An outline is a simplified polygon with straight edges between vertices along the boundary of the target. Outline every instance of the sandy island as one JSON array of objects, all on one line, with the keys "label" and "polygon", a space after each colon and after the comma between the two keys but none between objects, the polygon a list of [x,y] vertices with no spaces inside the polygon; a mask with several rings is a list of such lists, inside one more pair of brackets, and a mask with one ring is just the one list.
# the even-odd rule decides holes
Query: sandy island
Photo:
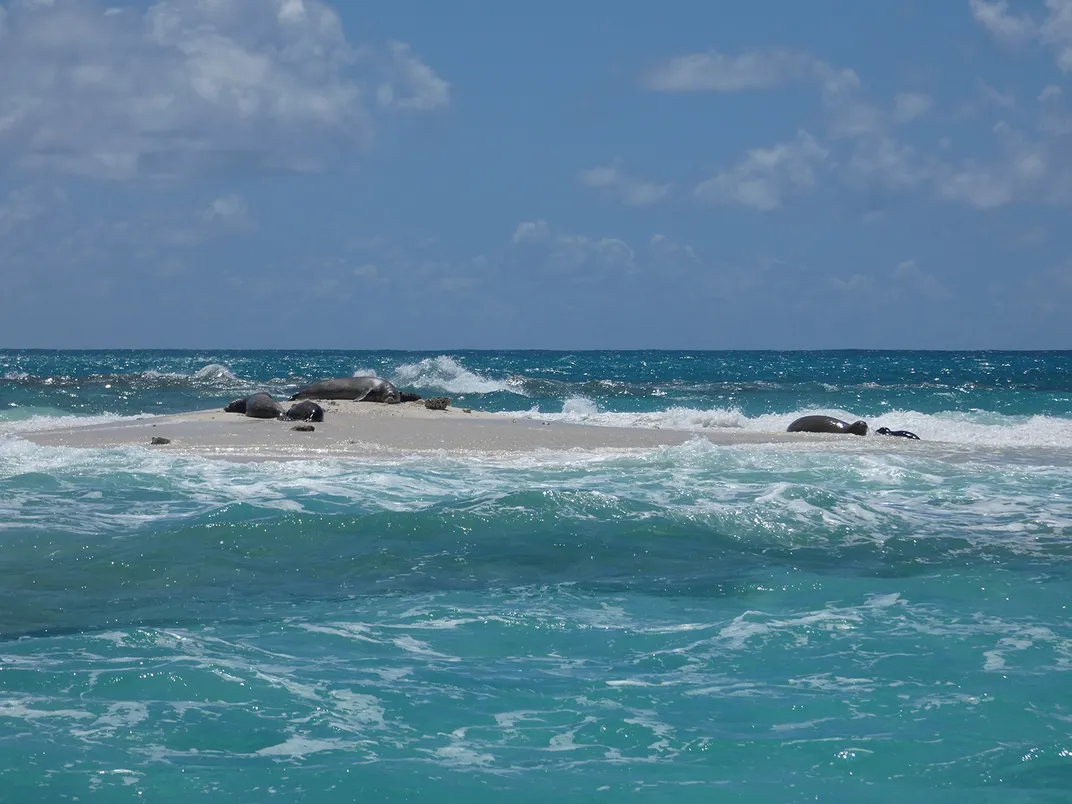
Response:
[{"label": "sandy island", "polygon": [[110,448],[124,446],[150,446],[154,437],[170,439],[170,443],[151,447],[156,450],[240,460],[304,459],[438,451],[463,452],[510,452],[540,450],[642,449],[681,444],[699,437],[720,445],[857,440],[857,436],[749,432],[703,433],[679,430],[600,426],[542,421],[450,407],[441,411],[428,410],[421,401],[392,405],[365,402],[320,400],[325,410],[325,421],[314,425],[314,432],[293,431],[296,422],[250,418],[217,409],[19,433],[21,437],[39,445],[85,448]]}]

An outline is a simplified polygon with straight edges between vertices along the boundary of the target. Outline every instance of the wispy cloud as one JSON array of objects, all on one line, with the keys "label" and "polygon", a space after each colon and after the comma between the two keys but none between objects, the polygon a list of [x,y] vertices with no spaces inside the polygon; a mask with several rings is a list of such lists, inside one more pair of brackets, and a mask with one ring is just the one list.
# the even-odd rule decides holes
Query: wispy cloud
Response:
[{"label": "wispy cloud", "polygon": [[976,22],[985,28],[991,35],[1005,43],[1016,44],[1026,42],[1037,34],[1037,25],[1029,15],[1015,15],[1010,12],[1008,3],[1003,0],[968,0],[972,15]]},{"label": "wispy cloud", "polygon": [[897,94],[894,99],[893,120],[898,123],[906,123],[924,115],[934,106],[933,98],[926,94],[917,92],[903,92]]},{"label": "wispy cloud", "polygon": [[381,105],[402,110],[425,111],[447,106],[450,100],[450,86],[416,55],[407,44],[392,41],[389,46],[391,57],[386,70],[386,77],[377,90],[377,99]]},{"label": "wispy cloud", "polygon": [[734,92],[774,88],[791,82],[809,80],[828,68],[824,63],[808,54],[782,49],[772,49],[731,55],[715,51],[683,55],[654,66],[642,76],[642,83],[647,89],[660,92]]},{"label": "wispy cloud", "polygon": [[206,222],[232,228],[247,228],[254,225],[247,205],[244,199],[235,194],[229,194],[215,199],[202,211],[202,217]]},{"label": "wispy cloud", "polygon": [[595,238],[584,235],[564,233],[554,233],[545,221],[537,220],[518,223],[511,241],[515,246],[537,248],[547,253],[548,263],[561,267],[577,268],[583,265],[626,268],[633,267],[635,252],[624,240],[612,237]]},{"label": "wispy cloud", "polygon": [[829,151],[820,145],[810,134],[802,130],[795,139],[770,148],[750,150],[740,163],[699,184],[695,189],[695,195],[704,200],[720,203],[735,203],[763,211],[772,211],[781,207],[786,198],[811,188],[816,180],[815,168],[827,158]]},{"label": "wispy cloud", "polygon": [[1009,45],[1018,45],[1037,40],[1053,49],[1057,65],[1064,72],[1072,72],[1072,0],[1043,0],[1048,15],[1039,23],[1030,14],[1014,14],[1005,0],[968,0],[974,20],[999,42]]},{"label": "wispy cloud", "polygon": [[666,197],[671,189],[671,185],[641,180],[627,174],[617,166],[593,167],[583,171],[578,176],[580,183],[587,187],[605,189],[614,194],[623,203],[630,206],[641,206],[655,203]]}]

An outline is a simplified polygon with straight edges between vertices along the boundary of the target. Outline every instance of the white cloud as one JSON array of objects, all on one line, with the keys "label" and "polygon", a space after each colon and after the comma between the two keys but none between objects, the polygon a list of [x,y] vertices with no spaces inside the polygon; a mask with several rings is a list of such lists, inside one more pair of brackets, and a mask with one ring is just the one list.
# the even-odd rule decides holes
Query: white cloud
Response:
[{"label": "white cloud", "polygon": [[893,118],[895,122],[904,123],[926,114],[933,106],[933,99],[927,94],[915,92],[905,92],[896,94],[894,102]]},{"label": "white cloud", "polygon": [[526,242],[538,242],[547,240],[550,236],[550,231],[548,226],[545,221],[541,220],[526,222],[519,223],[511,240],[514,244],[518,244]]},{"label": "white cloud", "polygon": [[[714,51],[677,57],[654,67],[643,76],[642,83],[647,89],[662,92],[731,92],[770,89],[791,84],[803,84],[817,89],[827,112],[830,133],[837,138],[857,138],[884,133],[890,115],[863,98],[860,77],[851,69],[837,67],[808,53],[781,49],[747,51],[734,57]],[[896,122],[905,122],[904,115],[917,116],[930,107],[930,98],[919,93],[902,93],[893,114]]]},{"label": "white cloud", "polygon": [[656,234],[651,237],[648,246],[649,257],[653,265],[658,266],[661,271],[672,270],[689,270],[697,266],[701,265],[702,261],[693,246],[680,242],[662,234]]},{"label": "white cloud", "polygon": [[244,228],[253,225],[246,202],[239,196],[235,194],[230,194],[213,200],[203,212],[202,217],[208,222],[222,225],[228,227]]},{"label": "white cloud", "polygon": [[825,68],[824,64],[810,55],[787,50],[775,49],[763,51],[754,51],[732,56],[714,51],[706,53],[689,54],[671,59],[650,69],[643,77],[642,82],[647,89],[662,92],[731,92],[773,88],[790,82],[809,79],[817,72]]},{"label": "white cloud", "polygon": [[381,105],[398,109],[424,111],[448,105],[450,98],[450,88],[448,83],[437,75],[430,67],[413,54],[409,46],[399,42],[390,42],[390,49],[392,60],[388,70],[388,78],[377,90],[377,99]]},{"label": "white cloud", "polygon": [[1020,44],[1037,39],[1054,50],[1057,65],[1064,72],[1072,72],[1072,0],[1043,0],[1048,15],[1040,25],[1028,14],[1015,15],[1009,11],[1009,3],[1004,0],[969,0],[973,18],[998,41],[1005,44]]},{"label": "white cloud", "polygon": [[1060,87],[1053,85],[1049,85],[1042,90],[1038,97],[1040,108],[1040,120],[1039,125],[1040,131],[1052,138],[1064,138],[1072,133],[1072,114],[1068,110],[1064,100],[1064,93]]},{"label": "white cloud", "polygon": [[939,193],[948,199],[962,201],[980,209],[991,209],[1022,200],[1046,203],[1066,203],[1072,199],[1072,165],[1055,153],[1050,144],[1029,140],[1003,122],[994,127],[1002,146],[1002,157],[987,164],[979,164],[970,160],[955,168],[946,168],[937,178]]},{"label": "white cloud", "polygon": [[[17,0],[8,6],[4,44],[0,51],[0,159],[22,167],[108,179],[175,176],[214,171],[303,171],[321,169],[338,149],[369,144],[374,125],[365,103],[366,88],[380,67],[380,58],[348,43],[337,14],[321,0],[160,0],[140,14],[134,7],[105,9],[98,0],[73,0],[51,3]],[[410,85],[406,108],[430,108],[446,100],[436,94],[434,72],[393,44],[387,71],[404,74]]]},{"label": "white cloud", "polygon": [[1037,100],[1044,103],[1057,100],[1063,97],[1063,90],[1058,86],[1050,84],[1046,86],[1040,93]]},{"label": "white cloud", "polygon": [[734,203],[770,212],[781,207],[785,199],[808,189],[816,183],[815,166],[823,162],[829,154],[828,150],[819,145],[811,135],[802,130],[793,141],[783,143],[768,149],[752,149],[738,165],[698,185],[694,194],[701,199],[721,203]]},{"label": "white cloud", "polygon": [[942,301],[952,298],[952,294],[935,276],[920,269],[915,260],[907,260],[902,262],[891,271],[887,271],[875,276],[856,273],[847,278],[832,276],[827,281],[831,288],[856,298],[871,295],[881,290],[883,297],[889,297],[891,293],[900,296],[906,294],[932,301]]},{"label": "white cloud", "polygon": [[1029,15],[1013,16],[1009,11],[1009,4],[1003,0],[968,0],[972,15],[976,22],[986,28],[989,33],[1002,42],[1013,44],[1022,43],[1032,38],[1036,32],[1036,25]]},{"label": "white cloud", "polygon": [[1016,107],[1017,103],[1015,93],[1011,91],[1006,92],[1002,92],[981,79],[978,84],[980,93],[986,103],[1004,109],[1012,109]]},{"label": "white cloud", "polygon": [[557,262],[573,266],[578,266],[594,260],[603,264],[630,267],[634,264],[634,251],[625,241],[613,237],[591,238],[581,235],[564,235],[556,237],[556,247],[551,255]]},{"label": "white cloud", "polygon": [[860,140],[847,164],[847,176],[852,181],[895,189],[914,186],[931,177],[933,168],[920,160],[914,148],[902,145],[892,137],[882,136]]},{"label": "white cloud", "polygon": [[1050,13],[1048,18],[1041,26],[1040,33],[1042,40],[1054,48],[1058,66],[1064,72],[1072,72],[1072,0],[1046,0],[1045,4]]},{"label": "white cloud", "polygon": [[59,188],[33,186],[11,191],[0,205],[0,238],[3,238],[24,227],[28,224],[46,214],[52,209],[67,202],[65,194]]},{"label": "white cloud", "polygon": [[632,206],[648,205],[662,200],[670,191],[671,185],[644,181],[628,175],[615,165],[605,167],[597,167],[582,171],[578,178],[583,185],[593,188],[605,188],[614,193],[624,204]]},{"label": "white cloud", "polygon": [[952,294],[948,290],[934,275],[927,273],[920,269],[915,260],[908,260],[899,264],[893,272],[893,279],[903,284],[908,290],[933,301],[939,301],[952,298]]},{"label": "white cloud", "polygon": [[511,240],[515,246],[528,245],[546,253],[549,262],[560,267],[578,267],[584,265],[602,265],[610,267],[633,267],[636,252],[624,241],[614,237],[591,238],[584,235],[553,233],[544,220],[519,223]]},{"label": "white cloud", "polygon": [[875,278],[856,273],[847,279],[835,276],[828,279],[829,285],[833,290],[842,292],[850,295],[854,297],[861,295],[871,294],[876,288]]}]

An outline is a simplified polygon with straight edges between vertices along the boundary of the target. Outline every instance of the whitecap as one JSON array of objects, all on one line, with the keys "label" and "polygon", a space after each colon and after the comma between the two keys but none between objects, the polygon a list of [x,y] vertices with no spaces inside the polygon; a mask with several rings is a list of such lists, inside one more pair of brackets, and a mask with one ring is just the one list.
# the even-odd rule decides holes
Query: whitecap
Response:
[{"label": "whitecap", "polygon": [[443,355],[433,358],[427,358],[416,363],[399,365],[390,380],[394,385],[415,388],[440,390],[455,394],[480,394],[507,391],[516,391],[515,387],[506,382],[492,379],[467,369],[461,362],[449,356]]}]

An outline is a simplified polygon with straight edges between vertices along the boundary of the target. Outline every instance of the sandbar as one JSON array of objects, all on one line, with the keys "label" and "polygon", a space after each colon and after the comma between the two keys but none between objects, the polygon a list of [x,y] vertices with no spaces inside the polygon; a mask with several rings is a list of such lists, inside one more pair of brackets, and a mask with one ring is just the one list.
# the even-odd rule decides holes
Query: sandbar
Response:
[{"label": "sandbar", "polygon": [[320,401],[325,410],[325,421],[314,424],[314,432],[294,431],[295,421],[251,418],[214,409],[159,416],[132,417],[116,421],[24,432],[18,435],[38,445],[81,448],[149,447],[154,436],[169,439],[169,443],[150,447],[163,452],[225,458],[242,461],[302,459],[437,452],[515,452],[541,450],[632,450],[677,445],[699,438],[721,445],[858,440],[856,436],[741,431],[700,433],[682,430],[604,426],[542,421],[510,414],[469,411],[451,406],[441,411],[428,410],[421,401],[393,405],[350,401]]}]

